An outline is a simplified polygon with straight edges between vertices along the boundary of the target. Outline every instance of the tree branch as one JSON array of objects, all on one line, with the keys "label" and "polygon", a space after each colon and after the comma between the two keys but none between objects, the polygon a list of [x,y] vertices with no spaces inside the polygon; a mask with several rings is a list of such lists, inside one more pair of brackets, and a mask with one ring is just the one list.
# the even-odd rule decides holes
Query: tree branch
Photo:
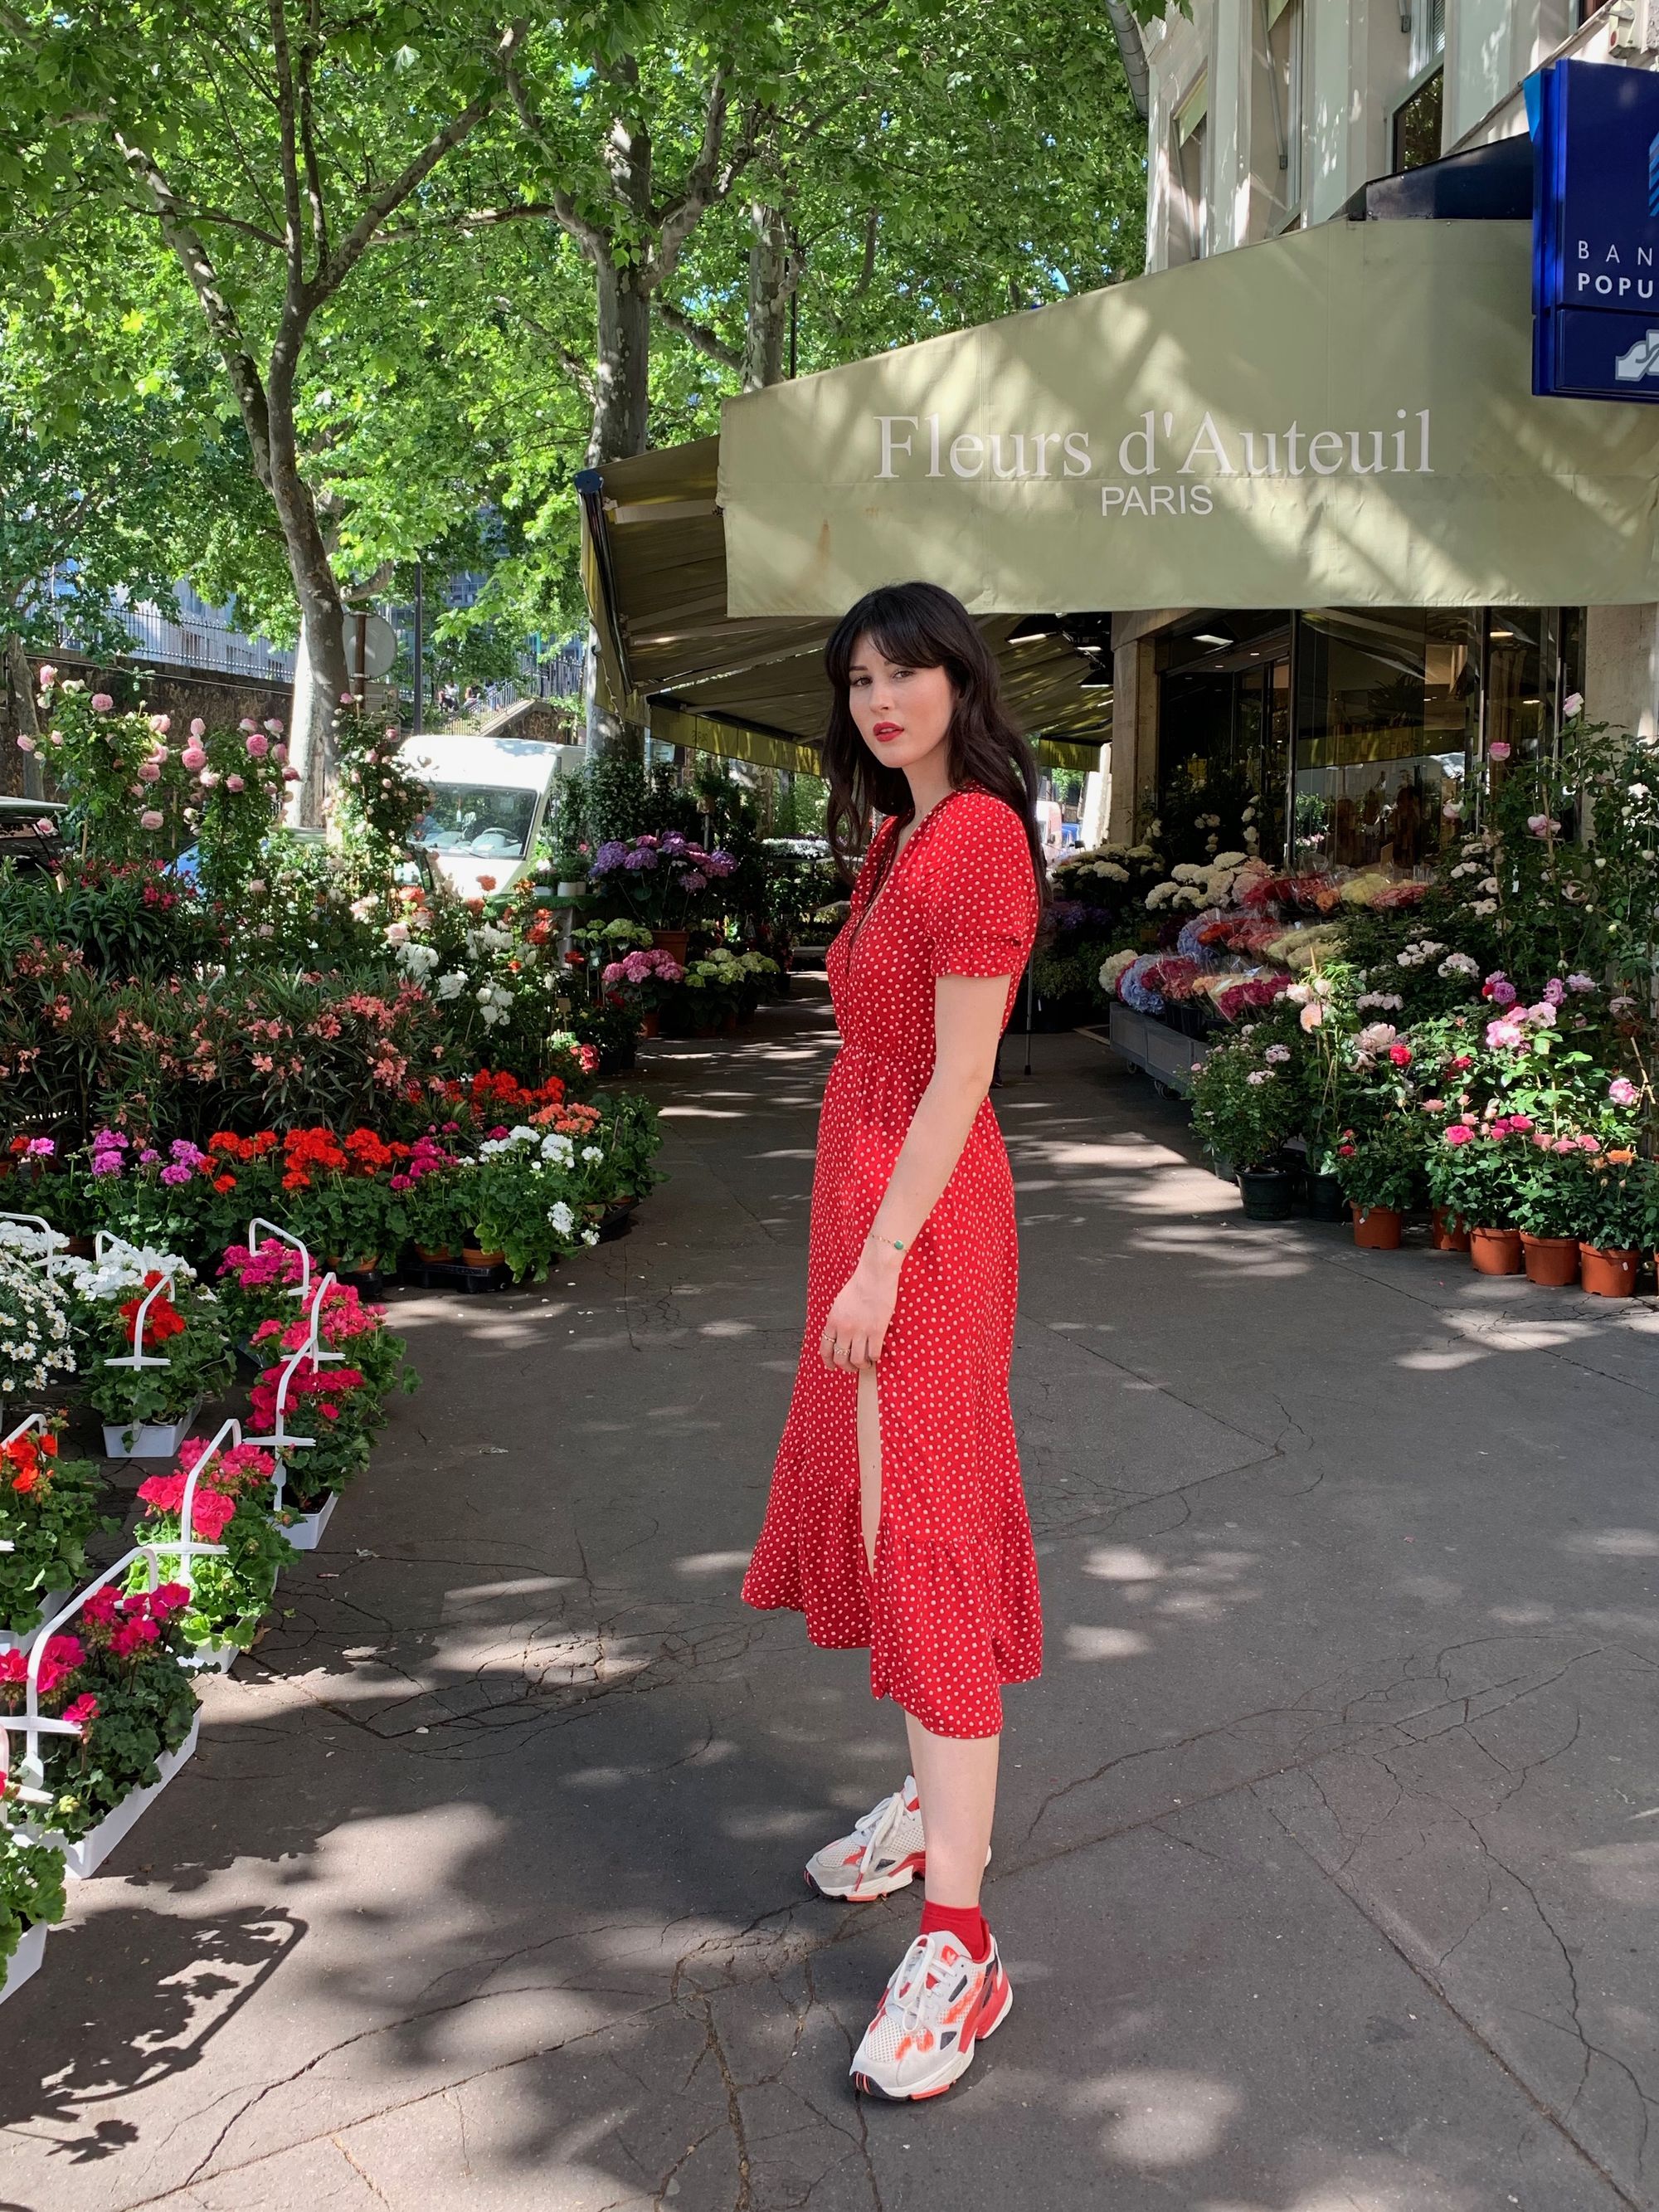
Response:
[{"label": "tree branch", "polygon": [[493,304],[509,318],[539,339],[558,357],[561,364],[590,410],[597,404],[597,387],[590,364],[569,349],[562,340],[507,295],[493,295]]},{"label": "tree branch", "polygon": [[[551,203],[538,203],[522,211],[551,212],[590,259],[596,263],[611,252],[611,243],[609,233],[579,212],[567,190],[556,186]],[[526,135],[553,168],[561,166],[544,125],[532,100],[516,64],[510,53],[502,58],[502,74],[512,103]],[[491,214],[490,220],[511,220],[520,210],[498,210]]]},{"label": "tree branch", "polygon": [[741,372],[742,362],[738,352],[720,339],[717,333],[696,320],[657,293],[651,301],[653,311],[663,324],[721,367],[734,372]]},{"label": "tree branch", "polygon": [[288,289],[290,300],[304,280],[303,250],[301,225],[301,195],[296,144],[295,92],[289,49],[284,0],[269,0],[268,12],[276,79],[276,101],[281,148],[280,167],[285,232],[284,253],[289,270]]},{"label": "tree branch", "polygon": [[301,134],[307,196],[311,215],[313,252],[318,268],[326,265],[329,255],[329,236],[326,204],[315,139],[313,83],[313,66],[322,44],[319,0],[310,0],[307,38],[302,52],[299,82]]},{"label": "tree branch", "polygon": [[[494,88],[481,93],[439,131],[392,180],[371,195],[365,208],[326,264],[319,271],[311,289],[313,307],[333,295],[377,235],[386,216],[408,199],[448,152],[464,141],[495,104]],[[495,50],[504,64],[525,37],[526,25],[516,21],[503,33]]]},{"label": "tree branch", "polygon": [[189,278],[235,392],[250,444],[255,471],[267,490],[272,489],[269,404],[264,384],[235,312],[223,292],[211,256],[161,169],[144,149],[131,142],[117,129],[112,132],[117,150],[143,190],[169,247]]}]

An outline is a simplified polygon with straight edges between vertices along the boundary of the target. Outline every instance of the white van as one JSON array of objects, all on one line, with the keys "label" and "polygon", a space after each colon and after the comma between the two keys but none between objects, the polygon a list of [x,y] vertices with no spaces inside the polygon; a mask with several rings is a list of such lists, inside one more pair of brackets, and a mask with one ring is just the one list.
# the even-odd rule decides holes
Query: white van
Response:
[{"label": "white van", "polygon": [[410,834],[410,843],[426,848],[436,872],[465,896],[478,893],[481,877],[491,877],[495,890],[506,890],[533,869],[537,840],[550,814],[557,779],[583,762],[584,748],[513,737],[439,732],[408,736],[400,752],[431,793],[427,812]]}]

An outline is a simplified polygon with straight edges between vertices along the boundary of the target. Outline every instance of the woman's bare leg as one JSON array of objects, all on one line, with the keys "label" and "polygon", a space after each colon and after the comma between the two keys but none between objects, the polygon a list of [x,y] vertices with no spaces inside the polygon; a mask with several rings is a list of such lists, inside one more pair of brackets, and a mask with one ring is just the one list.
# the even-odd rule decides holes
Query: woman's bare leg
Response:
[{"label": "woman's bare leg", "polygon": [[936,1736],[907,1713],[906,1721],[913,1771],[918,1784],[926,1843],[925,1895],[933,1904],[965,1908],[977,1907],[994,1816],[1000,1736],[962,1739]]},{"label": "woman's bare leg", "polygon": [[[994,1820],[1000,1737],[958,1739],[937,1736],[906,1714],[912,1771],[919,1785],[927,1848],[926,1896],[934,1903],[963,1907],[977,1906]],[[873,1574],[882,1501],[882,1458],[876,1369],[860,1371],[857,1403],[857,1438],[860,1484],[860,1522],[866,1552]]]}]

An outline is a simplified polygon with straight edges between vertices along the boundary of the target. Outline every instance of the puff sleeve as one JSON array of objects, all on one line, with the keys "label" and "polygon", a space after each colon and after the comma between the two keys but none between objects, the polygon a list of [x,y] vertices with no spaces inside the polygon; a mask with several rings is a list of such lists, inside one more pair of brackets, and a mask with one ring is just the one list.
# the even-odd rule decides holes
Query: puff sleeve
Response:
[{"label": "puff sleeve", "polygon": [[986,977],[1018,975],[1025,965],[1037,924],[1037,896],[1029,845],[1022,822],[1012,806],[988,793],[973,793],[957,800],[935,869],[930,870],[929,962],[932,974]]}]

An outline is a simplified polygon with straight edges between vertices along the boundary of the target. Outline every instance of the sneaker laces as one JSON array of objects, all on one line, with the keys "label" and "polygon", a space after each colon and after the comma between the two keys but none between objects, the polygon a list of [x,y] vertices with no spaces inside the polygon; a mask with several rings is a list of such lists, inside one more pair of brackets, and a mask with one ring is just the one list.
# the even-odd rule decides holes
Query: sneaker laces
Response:
[{"label": "sneaker laces", "polygon": [[872,1856],[885,1840],[906,1808],[906,1791],[902,1790],[888,1796],[855,1821],[853,1832],[863,1845],[860,1874],[869,1863]]},{"label": "sneaker laces", "polygon": [[942,1955],[948,1948],[954,1954],[954,1962],[975,1972],[985,1962],[971,1960],[960,1942],[945,1931],[937,1930],[916,1936],[889,1983],[887,2013],[901,2034],[915,2033],[919,2027],[938,2024],[934,2016],[941,2011],[958,1979],[952,1967],[945,1966]]}]

